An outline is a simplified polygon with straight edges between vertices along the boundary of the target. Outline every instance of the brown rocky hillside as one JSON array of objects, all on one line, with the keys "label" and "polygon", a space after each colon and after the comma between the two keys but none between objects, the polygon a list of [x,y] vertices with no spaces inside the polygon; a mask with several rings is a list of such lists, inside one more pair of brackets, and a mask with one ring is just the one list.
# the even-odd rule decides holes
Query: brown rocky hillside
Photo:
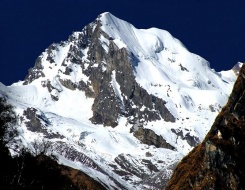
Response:
[{"label": "brown rocky hillside", "polygon": [[221,111],[203,142],[192,150],[178,165],[175,170],[165,190],[188,190],[192,189],[197,190],[204,190],[202,189],[211,190],[241,190],[245,189],[245,65],[242,66],[237,80],[234,85],[233,90],[226,105]]}]

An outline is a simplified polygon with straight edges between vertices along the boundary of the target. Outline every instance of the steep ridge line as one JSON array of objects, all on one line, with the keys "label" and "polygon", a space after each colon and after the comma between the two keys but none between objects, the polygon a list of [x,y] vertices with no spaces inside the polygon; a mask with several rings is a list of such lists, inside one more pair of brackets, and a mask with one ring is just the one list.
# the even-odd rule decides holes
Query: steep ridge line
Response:
[{"label": "steep ridge line", "polygon": [[173,175],[168,183],[166,190],[178,190],[180,189],[187,190],[191,189],[196,190],[202,189],[229,190],[245,190],[245,139],[245,64],[241,69],[238,77],[234,85],[233,90],[226,105],[219,114],[203,142],[192,150],[187,156],[183,158],[174,171]]},{"label": "steep ridge line", "polygon": [[[176,39],[166,31],[155,28],[145,29],[137,29],[132,25],[108,13],[97,16],[96,20],[86,26],[80,32],[75,32],[65,41],[50,45],[37,59],[33,68],[29,70],[28,74],[24,81],[20,81],[8,87],[0,84],[0,92],[13,105],[18,116],[18,127],[21,132],[21,139],[23,146],[31,147],[33,141],[44,139],[51,142],[59,162],[82,171],[109,188],[130,189],[164,188],[177,162],[197,144],[203,140],[215,116],[226,102],[237,75],[231,70],[222,72],[217,72],[211,69],[208,62],[199,56],[191,53]],[[145,59],[144,55],[136,52],[142,48],[151,59]],[[134,39],[132,30],[136,33],[138,42]],[[149,61],[155,61],[154,65]]]}]

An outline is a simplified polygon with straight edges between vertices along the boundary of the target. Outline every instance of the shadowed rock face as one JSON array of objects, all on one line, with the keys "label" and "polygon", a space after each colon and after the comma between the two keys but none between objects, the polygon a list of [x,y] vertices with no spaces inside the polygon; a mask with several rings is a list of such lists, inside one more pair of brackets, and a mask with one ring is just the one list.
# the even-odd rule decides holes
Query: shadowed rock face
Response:
[{"label": "shadowed rock face", "polygon": [[[90,121],[96,124],[103,124],[106,126],[110,126],[115,127],[117,124],[117,116],[124,115],[129,118],[129,123],[134,123],[138,119],[146,121],[150,121],[157,120],[162,118],[166,121],[174,122],[176,120],[165,106],[166,102],[163,100],[153,95],[148,94],[146,90],[141,87],[136,81],[133,71],[138,62],[137,58],[132,54],[128,52],[125,48],[119,49],[115,43],[110,40],[109,36],[100,29],[100,25],[99,23],[93,33],[89,30],[88,35],[90,38],[89,58],[91,61],[91,67],[88,75],[90,78],[95,95],[94,103],[92,109],[94,114]],[[113,71],[114,73],[115,81],[119,84],[122,98],[120,99],[111,85]],[[99,40],[99,35],[102,35],[110,41],[108,52],[105,52]],[[92,67],[93,62],[99,63],[98,67]],[[142,111],[139,110],[144,106],[146,108]]]},{"label": "shadowed rock face", "polygon": [[[76,89],[84,91],[87,97],[94,98],[94,103],[92,107],[93,115],[90,119],[94,124],[102,124],[106,126],[116,127],[118,123],[118,118],[123,115],[127,117],[129,123],[135,123],[136,119],[142,122],[153,121],[163,119],[168,122],[174,122],[175,118],[165,106],[166,102],[162,99],[150,94],[137,83],[135,78],[134,71],[139,62],[138,58],[125,48],[118,49],[118,47],[108,35],[102,30],[100,21],[97,20],[84,28],[78,37],[70,36],[68,42],[72,41],[74,45],[70,45],[69,51],[62,64],[63,67],[65,67],[64,71],[59,70],[62,74],[69,75],[73,72],[71,67],[66,63],[69,61],[82,68],[82,72],[89,79],[87,83],[81,80],[81,81],[74,83],[70,79],[62,78],[57,73],[57,79],[62,86],[71,90],[76,90]],[[42,62],[43,54],[36,61],[35,66],[29,70],[29,72],[23,84],[26,85],[39,78],[45,77]],[[52,100],[56,101],[60,100],[58,95],[62,90],[49,80],[43,82],[42,86],[48,89]],[[47,56],[46,61],[50,62],[50,67],[56,64],[54,61],[54,56],[59,50],[58,46],[62,46],[62,42],[61,44],[51,44],[46,50]],[[100,39],[102,35],[109,43],[107,52],[103,47]],[[117,94],[114,89],[112,83],[113,80],[117,83],[120,89],[120,94]],[[83,55],[80,50],[85,48],[88,50],[86,61],[82,59]]]},{"label": "shadowed rock face", "polygon": [[227,190],[240,189],[245,189],[245,111],[245,64],[241,69],[238,77],[228,101],[226,105],[219,114],[204,141],[190,152],[177,166],[165,190],[190,189],[222,189]]},{"label": "shadowed rock face", "polygon": [[[157,189],[164,188],[178,161],[186,151],[200,143],[203,138],[203,130],[195,130],[199,122],[201,129],[209,119],[206,115],[210,111],[216,114],[228,92],[221,95],[222,101],[210,104],[195,103],[195,99],[186,90],[190,87],[196,90],[211,89],[221,94],[220,80],[212,80],[210,76],[221,77],[222,74],[211,72],[208,63],[198,56],[191,56],[194,64],[184,61],[182,54],[189,59],[189,55],[179,42],[171,38],[169,46],[162,37],[153,35],[154,31],[158,33],[156,29],[149,29],[150,35],[156,36],[145,45],[145,36],[141,46],[141,35],[137,37],[134,31],[139,30],[128,27],[132,33],[132,37],[127,38],[123,35],[119,35],[119,31],[125,32],[124,25],[120,26],[112,22],[103,22],[98,18],[79,32],[74,32],[67,41],[50,45],[37,59],[34,67],[30,70],[23,84],[28,85],[24,90],[33,84],[32,90],[36,89],[40,96],[33,102],[32,107],[23,108],[23,113],[20,118],[21,123],[31,132],[43,134],[44,138],[54,142],[55,152],[73,162],[78,162],[84,165],[81,169],[88,172],[87,167],[96,171],[87,173],[106,184],[108,188],[114,185],[119,189],[137,186],[140,189],[153,187]],[[237,103],[233,116],[239,119],[243,105]],[[99,149],[109,143],[118,143],[118,147],[113,145],[111,151]],[[119,152],[122,145],[123,149],[128,146],[128,152],[120,152],[116,156],[114,149]],[[192,113],[197,113],[194,124],[190,124]],[[118,32],[119,39],[110,32],[109,28],[114,28],[116,33]],[[68,95],[78,101],[79,105],[69,100]],[[102,130],[106,133],[100,133],[101,125],[109,127]],[[136,144],[139,148],[134,152],[130,151]],[[22,100],[26,102],[29,98],[29,89],[26,94],[28,98]],[[62,126],[67,127],[67,133],[63,131]],[[116,127],[120,125],[119,131],[110,127]],[[189,77],[182,80],[182,74]],[[119,132],[123,126],[125,126],[123,133]],[[87,101],[84,96],[89,100],[88,104],[82,104]],[[71,115],[76,109],[78,114]],[[98,132],[93,129],[97,124]],[[114,16],[108,16],[109,21]],[[239,70],[239,64],[234,72]],[[67,138],[67,143],[61,138]],[[65,108],[61,111],[56,108]],[[161,148],[171,149],[165,151]],[[146,48],[151,43],[150,49]],[[183,84],[184,90],[179,85]],[[74,122],[79,124],[69,125]],[[215,92],[214,96],[219,96]],[[75,129],[76,125],[80,126]]]},{"label": "shadowed rock face", "polygon": [[138,139],[143,143],[150,145],[153,145],[158,148],[165,148],[173,150],[176,149],[168,143],[166,141],[161,135],[157,135],[154,131],[150,129],[146,129],[141,126],[142,127],[138,127],[136,130],[132,129],[130,130],[134,132],[134,136]]}]

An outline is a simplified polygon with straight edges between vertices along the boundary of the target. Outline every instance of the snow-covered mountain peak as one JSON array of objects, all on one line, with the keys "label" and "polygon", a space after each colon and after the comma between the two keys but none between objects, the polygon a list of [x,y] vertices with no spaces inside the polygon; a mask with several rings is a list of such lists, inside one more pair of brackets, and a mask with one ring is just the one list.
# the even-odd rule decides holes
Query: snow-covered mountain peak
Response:
[{"label": "snow-covered mountain peak", "polygon": [[45,138],[52,142],[61,162],[77,168],[97,179],[109,188],[116,187],[120,189],[143,189],[143,185],[136,188],[135,184],[142,183],[147,175],[149,184],[153,182],[160,185],[158,177],[167,179],[171,173],[173,165],[184,155],[203,139],[217,114],[226,101],[236,77],[232,70],[228,71],[216,72],[210,68],[209,63],[199,56],[188,51],[180,41],[175,38],[167,31],[155,28],[145,29],[137,29],[131,24],[116,17],[109,13],[103,13],[93,22],[84,27],[82,31],[74,32],[67,41],[51,45],[37,58],[34,67],[30,69],[24,81],[16,83],[8,87],[0,84],[0,94],[7,97],[10,102],[15,106],[18,117],[18,124],[23,132],[22,139],[27,145],[34,140]]},{"label": "snow-covered mountain peak", "polygon": [[109,12],[103,12],[105,13],[100,13],[102,14],[98,15],[97,19],[100,21],[101,21],[102,26],[104,24],[108,24],[108,22],[110,22],[115,23],[121,20],[121,19],[118,18]]},{"label": "snow-covered mountain peak", "polygon": [[124,43],[130,51],[135,53],[136,55],[143,56],[147,58],[151,57],[155,57],[155,54],[160,52],[165,48],[172,51],[176,53],[186,50],[186,49],[180,41],[175,38],[167,31],[155,28],[145,29],[137,29],[131,24],[127,22],[116,17],[108,12],[101,14],[98,18],[101,24],[101,29],[110,36],[111,39],[116,40],[115,43],[120,47],[126,47],[121,45]]},{"label": "snow-covered mountain peak", "polygon": [[[171,79],[170,83],[179,84],[183,86],[196,87],[207,89],[211,85],[207,85],[209,76],[211,71],[208,62],[199,56],[189,52],[179,40],[175,38],[167,31],[155,28],[145,29],[137,29],[131,24],[116,17],[109,13],[104,13],[98,17],[102,25],[101,30],[107,34],[109,39],[117,45],[119,49],[121,48],[125,48],[139,60],[137,66],[136,70],[138,82],[142,82],[141,85],[144,86],[143,81],[146,81],[150,83],[162,83],[161,78],[165,81]],[[107,50],[110,42],[101,35],[101,41],[105,50]],[[161,69],[166,77],[158,77],[162,76]],[[204,77],[199,77],[201,72]],[[200,81],[194,81],[198,78]],[[147,70],[147,74],[143,72]],[[148,75],[150,77],[145,80]]]}]

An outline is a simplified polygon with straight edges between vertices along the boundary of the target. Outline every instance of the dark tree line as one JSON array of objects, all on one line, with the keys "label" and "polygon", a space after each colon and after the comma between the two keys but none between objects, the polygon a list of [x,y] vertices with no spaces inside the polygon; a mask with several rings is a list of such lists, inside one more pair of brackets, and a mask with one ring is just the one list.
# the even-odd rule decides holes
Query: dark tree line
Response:
[{"label": "dark tree line", "polygon": [[11,143],[18,134],[17,130],[14,127],[16,121],[16,117],[14,113],[11,105],[7,104],[4,98],[0,97],[0,189],[4,189],[9,190],[13,189],[28,190],[34,189],[37,190],[50,189],[54,190],[63,189],[79,189],[67,176],[61,174],[62,172],[55,160],[50,158],[46,156],[42,153],[34,156],[26,150],[24,149],[21,150],[19,155],[13,158],[10,154],[9,149],[5,146],[9,143]]}]

